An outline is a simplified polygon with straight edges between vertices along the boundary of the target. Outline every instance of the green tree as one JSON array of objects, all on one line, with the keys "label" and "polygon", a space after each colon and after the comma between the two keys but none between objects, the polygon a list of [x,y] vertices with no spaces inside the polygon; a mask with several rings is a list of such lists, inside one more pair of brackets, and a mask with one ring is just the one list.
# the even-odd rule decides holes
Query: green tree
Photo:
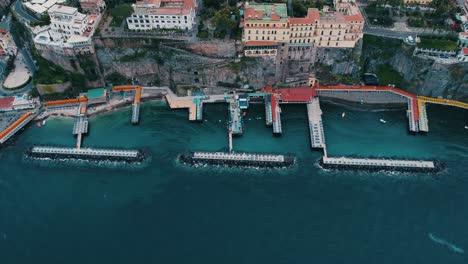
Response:
[{"label": "green tree", "polygon": [[226,7],[216,12],[215,13],[212,19],[212,21],[215,26],[215,31],[220,34],[224,36],[227,33],[237,28],[237,21],[232,19],[232,17],[234,14],[233,10],[229,8],[226,5]]}]

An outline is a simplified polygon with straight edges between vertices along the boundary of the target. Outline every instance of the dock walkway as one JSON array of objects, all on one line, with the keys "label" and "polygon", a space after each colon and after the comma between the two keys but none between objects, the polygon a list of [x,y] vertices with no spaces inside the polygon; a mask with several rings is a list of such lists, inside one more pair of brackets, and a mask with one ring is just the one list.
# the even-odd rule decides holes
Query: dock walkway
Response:
[{"label": "dock walkway", "polygon": [[81,149],[65,147],[57,147],[39,146],[35,146],[31,149],[31,153],[36,154],[46,154],[69,155],[73,155],[94,156],[98,156],[121,157],[136,158],[139,154],[139,150],[126,150],[104,149],[82,148]]},{"label": "dock walkway", "polygon": [[271,94],[272,117],[273,127],[273,133],[276,134],[280,134],[282,133],[281,114],[281,109],[279,105],[278,99],[276,94]]},{"label": "dock walkway", "polygon": [[357,167],[371,167],[394,168],[413,168],[417,169],[418,168],[433,169],[436,167],[433,161],[406,160],[379,159],[356,158],[340,157],[331,157],[323,156],[323,163],[326,165],[354,166]]},{"label": "dock walkway", "polygon": [[242,112],[239,107],[238,102],[239,101],[235,99],[234,95],[230,100],[228,104],[229,118],[228,126],[228,130],[231,131],[233,135],[241,135],[243,132],[243,127]]},{"label": "dock walkway", "polygon": [[3,131],[0,132],[0,143],[2,144],[4,143],[25,126],[36,116],[35,112],[28,112],[22,116],[17,120],[14,122]]},{"label": "dock walkway", "polygon": [[324,149],[326,148],[324,132],[322,120],[322,113],[319,102],[319,98],[315,97],[307,104],[308,118],[309,122],[310,134],[311,148],[320,148]]},{"label": "dock walkway", "polygon": [[264,98],[265,104],[265,114],[266,118],[265,118],[267,127],[268,126],[271,126],[273,123],[272,112],[271,97],[269,96],[265,96],[265,100]]},{"label": "dock walkway", "polygon": [[195,159],[224,160],[247,161],[252,161],[273,162],[285,162],[285,159],[284,155],[259,154],[241,153],[235,153],[215,152],[195,152],[192,157]]},{"label": "dock walkway", "polygon": [[426,109],[426,105],[424,101],[418,99],[419,118],[418,122],[419,128],[420,131],[427,132],[429,131],[428,122],[427,112]]},{"label": "dock walkway", "polygon": [[417,132],[419,131],[418,124],[419,120],[417,99],[408,99],[408,109],[407,113],[409,125],[409,130],[412,132]]}]

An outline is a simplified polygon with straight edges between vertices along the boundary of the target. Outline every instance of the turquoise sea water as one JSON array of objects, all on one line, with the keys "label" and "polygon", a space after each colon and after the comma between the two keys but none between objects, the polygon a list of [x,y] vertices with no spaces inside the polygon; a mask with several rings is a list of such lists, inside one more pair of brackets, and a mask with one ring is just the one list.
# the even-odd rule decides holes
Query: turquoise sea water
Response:
[{"label": "turquoise sea water", "polygon": [[[292,153],[298,157],[298,166],[287,170],[272,170],[205,168],[195,169],[178,164],[175,159],[179,153],[192,150],[221,150],[227,147],[225,105],[207,105],[204,110],[204,123],[190,123],[186,110],[172,111],[163,104],[143,104],[140,126],[130,125],[130,109],[94,117],[90,120],[90,133],[84,140],[84,146],[144,148],[152,154],[151,162],[141,167],[89,166],[77,163],[51,162],[32,162],[23,158],[24,150],[33,144],[75,145],[71,119],[50,119],[44,127],[31,126],[21,134],[14,145],[0,149],[0,264],[35,263],[267,263],[468,263],[468,130],[463,129],[468,122],[468,111],[431,105],[428,110],[430,132],[426,135],[408,135],[405,111],[362,112],[330,104],[322,104],[323,116],[329,155],[393,156],[412,158],[439,158],[447,164],[447,170],[435,175],[417,174],[322,171],[316,164],[322,153],[310,149],[308,124],[305,105],[283,106],[283,136],[273,138],[271,129],[264,126],[263,105],[253,105],[246,116],[244,136],[234,139],[234,150],[243,151]],[[387,124],[379,123],[380,118],[387,120]],[[347,113],[345,119],[340,118],[343,111]]]}]

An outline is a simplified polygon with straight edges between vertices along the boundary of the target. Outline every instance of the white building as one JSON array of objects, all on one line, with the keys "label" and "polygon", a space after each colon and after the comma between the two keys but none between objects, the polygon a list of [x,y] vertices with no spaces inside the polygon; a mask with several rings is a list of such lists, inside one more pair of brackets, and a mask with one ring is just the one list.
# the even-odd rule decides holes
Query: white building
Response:
[{"label": "white building", "polygon": [[196,0],[145,0],[143,1],[139,1],[132,5],[134,12],[127,20],[128,28],[132,30],[172,29],[176,29],[191,30],[195,22]]},{"label": "white building", "polygon": [[66,39],[74,35],[83,35],[88,28],[87,21],[87,15],[78,12],[77,8],[66,6],[56,5],[48,10],[51,22],[51,30],[54,32],[63,34]]},{"label": "white building", "polygon": [[27,1],[23,2],[23,5],[29,13],[33,15],[38,18],[41,18],[43,14],[44,16],[48,10],[52,7],[57,4],[60,4],[66,2],[66,0],[29,0],[31,1]]},{"label": "white building", "polygon": [[9,31],[5,29],[0,29],[0,56],[9,55],[16,55],[17,53],[17,47]]},{"label": "white building", "polygon": [[457,57],[458,60],[462,62],[468,62],[468,48],[462,48],[458,54]]},{"label": "white building", "polygon": [[74,56],[78,54],[89,54],[94,53],[91,36],[92,36],[98,23],[99,23],[100,15],[92,14],[88,15],[79,13],[77,9],[72,7],[58,5],[54,5],[48,12],[51,20],[50,29],[39,33],[34,38],[35,47],[40,51],[52,51],[59,54],[63,54],[69,56]]}]

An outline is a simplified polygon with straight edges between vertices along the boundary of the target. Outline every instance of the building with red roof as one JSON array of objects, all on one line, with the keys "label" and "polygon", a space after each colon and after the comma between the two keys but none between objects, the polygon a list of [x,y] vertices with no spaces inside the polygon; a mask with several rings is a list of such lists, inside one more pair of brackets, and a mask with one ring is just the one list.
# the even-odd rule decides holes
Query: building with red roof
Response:
[{"label": "building with red roof", "polygon": [[267,4],[247,3],[244,11],[243,24],[243,41],[245,45],[244,54],[247,56],[274,56],[281,54],[292,59],[304,59],[304,54],[311,54],[310,50],[314,47],[324,47],[353,48],[359,40],[363,38],[364,18],[359,9],[354,2],[348,2],[345,0],[334,0],[335,10],[331,11],[326,7],[321,11],[315,8],[310,8],[305,17],[288,17],[286,4],[282,3]]}]

